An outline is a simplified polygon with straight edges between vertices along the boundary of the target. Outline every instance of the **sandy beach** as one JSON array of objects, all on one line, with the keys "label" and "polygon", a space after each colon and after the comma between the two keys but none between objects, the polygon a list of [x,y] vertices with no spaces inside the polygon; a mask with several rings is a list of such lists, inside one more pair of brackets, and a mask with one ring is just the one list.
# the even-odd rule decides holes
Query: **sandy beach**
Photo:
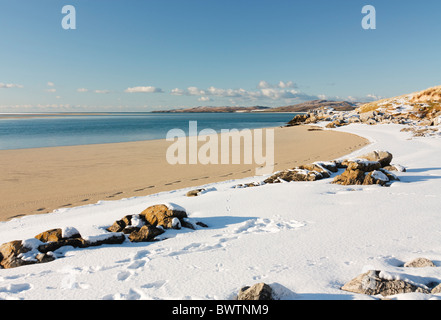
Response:
[{"label": "sandy beach", "polygon": [[[211,183],[254,176],[256,165],[200,165],[169,165],[165,157],[167,149],[172,143],[165,140],[92,145],[0,151],[0,164],[2,168],[0,175],[0,220],[4,221],[17,217],[51,212],[55,209],[80,206],[103,200],[116,200],[137,196],[143,196],[162,192]],[[367,144],[368,140],[351,134],[325,130],[311,131],[310,125],[290,128],[275,128],[275,171],[317,161],[331,160],[348,154]]]}]

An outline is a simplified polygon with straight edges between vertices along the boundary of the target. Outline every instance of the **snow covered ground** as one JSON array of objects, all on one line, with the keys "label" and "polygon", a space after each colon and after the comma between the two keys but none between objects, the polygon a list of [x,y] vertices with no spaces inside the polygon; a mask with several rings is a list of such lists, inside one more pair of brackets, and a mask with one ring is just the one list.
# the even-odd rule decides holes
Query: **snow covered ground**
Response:
[{"label": "snow covered ground", "polygon": [[[395,156],[393,162],[407,167],[407,173],[396,173],[402,181],[393,183],[391,187],[369,186],[344,186],[331,184],[332,178],[314,182],[299,182],[272,184],[249,188],[232,188],[236,184],[265,180],[258,177],[208,185],[208,190],[199,197],[189,198],[184,195],[193,188],[117,201],[102,201],[95,205],[59,210],[51,214],[31,216],[0,223],[0,243],[31,238],[41,232],[52,228],[75,227],[83,237],[104,234],[105,228],[126,215],[139,213],[151,205],[167,202],[176,204],[186,209],[190,217],[205,223],[209,228],[169,230],[161,236],[167,240],[151,243],[126,243],[82,249],[62,248],[55,253],[60,258],[48,263],[0,270],[0,299],[232,299],[243,286],[263,282],[271,285],[280,299],[370,299],[371,297],[340,291],[341,286],[367,270],[381,270],[394,278],[405,279],[421,286],[441,282],[441,138],[411,138],[411,134],[399,131],[404,126],[394,125],[372,126],[353,124],[338,130],[357,134],[369,138],[373,143],[349,156],[356,156],[375,150],[388,150]],[[404,263],[419,257],[431,258],[437,268],[402,268]],[[398,299],[432,299],[441,297],[414,293],[394,297]]]}]

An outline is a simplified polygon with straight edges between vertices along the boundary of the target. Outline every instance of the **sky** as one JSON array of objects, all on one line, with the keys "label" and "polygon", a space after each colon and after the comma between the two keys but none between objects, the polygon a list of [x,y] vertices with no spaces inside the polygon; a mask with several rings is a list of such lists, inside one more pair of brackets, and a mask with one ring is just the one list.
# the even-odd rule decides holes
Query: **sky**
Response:
[{"label": "sky", "polygon": [[[0,0],[0,112],[65,112],[146,111],[201,106],[284,106],[317,99],[344,100],[364,102],[414,92],[441,84],[441,42],[439,38],[441,31],[441,2],[437,0],[412,1],[404,0],[134,0],[127,1],[82,0]],[[366,5],[375,6],[376,29],[362,29],[362,8]],[[65,4],[75,7],[75,29],[63,29],[62,22],[69,13],[61,13]]]}]

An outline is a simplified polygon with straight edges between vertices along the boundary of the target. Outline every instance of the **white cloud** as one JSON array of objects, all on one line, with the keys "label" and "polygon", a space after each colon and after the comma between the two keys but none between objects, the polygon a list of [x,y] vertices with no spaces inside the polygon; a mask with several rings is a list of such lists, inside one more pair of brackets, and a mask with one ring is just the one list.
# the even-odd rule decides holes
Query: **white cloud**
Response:
[{"label": "white cloud", "polygon": [[291,81],[286,82],[280,81],[278,85],[278,87],[283,89],[288,88],[297,88],[297,85]]},{"label": "white cloud", "polygon": [[84,93],[84,92],[88,92],[89,90],[85,88],[81,88],[77,89],[77,92]]},{"label": "white cloud", "polygon": [[183,95],[185,94],[185,90],[179,89],[180,88],[176,88],[172,90],[171,93],[173,95]]},{"label": "white cloud", "polygon": [[271,86],[268,82],[261,80],[263,81],[260,81],[257,87],[259,89],[263,89],[272,88],[272,84]]},{"label": "white cloud", "polygon": [[0,89],[18,88],[23,88],[23,86],[18,84],[10,84],[0,83]]},{"label": "white cloud", "polygon": [[94,90],[94,93],[99,94],[107,94],[111,92],[108,90]]},{"label": "white cloud", "polygon": [[200,97],[198,100],[198,101],[203,102],[207,102],[212,101],[212,99],[206,96],[202,96],[204,97]]},{"label": "white cloud", "polygon": [[156,87],[150,86],[139,86],[137,87],[128,88],[124,91],[127,93],[161,93],[164,91],[161,89]]},{"label": "white cloud", "polygon": [[319,98],[316,96],[310,96],[299,91],[292,89],[296,86],[292,81],[286,82],[280,81],[278,85],[272,85],[265,81],[261,81],[258,85],[258,90],[246,90],[241,88],[237,89],[223,89],[212,86],[207,89],[201,89],[197,87],[189,87],[185,89],[174,88],[171,92],[172,95],[200,96],[199,101],[205,101],[200,99],[212,96],[224,98],[236,98],[244,100],[278,100],[282,99],[287,100],[313,100]]},{"label": "white cloud", "polygon": [[56,86],[55,85],[53,82],[49,82],[48,81],[47,86],[52,87]]},{"label": "white cloud", "polygon": [[56,88],[53,88],[45,90],[50,93],[54,93],[58,90],[54,89]]},{"label": "white cloud", "polygon": [[257,87],[259,89],[267,89],[278,88],[282,89],[293,88],[297,88],[297,86],[294,82],[290,81],[285,82],[283,81],[278,81],[280,82],[276,85],[273,85],[267,82],[262,80],[263,81],[260,81]]}]

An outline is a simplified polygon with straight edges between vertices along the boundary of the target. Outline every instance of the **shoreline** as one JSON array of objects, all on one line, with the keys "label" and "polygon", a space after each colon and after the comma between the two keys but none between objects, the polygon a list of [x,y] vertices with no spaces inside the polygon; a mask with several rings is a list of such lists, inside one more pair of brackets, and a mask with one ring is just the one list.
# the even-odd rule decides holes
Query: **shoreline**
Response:
[{"label": "shoreline", "polygon": [[[201,186],[211,183],[254,177],[255,164],[225,165],[169,165],[165,157],[167,149],[172,143],[163,139],[156,140],[75,146],[6,150],[0,150],[0,164],[3,169],[0,175],[0,221],[7,221],[14,218],[31,215],[49,213],[57,209],[76,207],[95,203],[101,200],[117,200],[138,196],[145,196],[161,192]],[[283,127],[269,128],[275,131],[275,164],[274,171],[284,170],[302,164],[336,159],[353,152],[369,144],[368,140],[353,134],[327,130],[312,130],[310,125],[289,128]]]}]

